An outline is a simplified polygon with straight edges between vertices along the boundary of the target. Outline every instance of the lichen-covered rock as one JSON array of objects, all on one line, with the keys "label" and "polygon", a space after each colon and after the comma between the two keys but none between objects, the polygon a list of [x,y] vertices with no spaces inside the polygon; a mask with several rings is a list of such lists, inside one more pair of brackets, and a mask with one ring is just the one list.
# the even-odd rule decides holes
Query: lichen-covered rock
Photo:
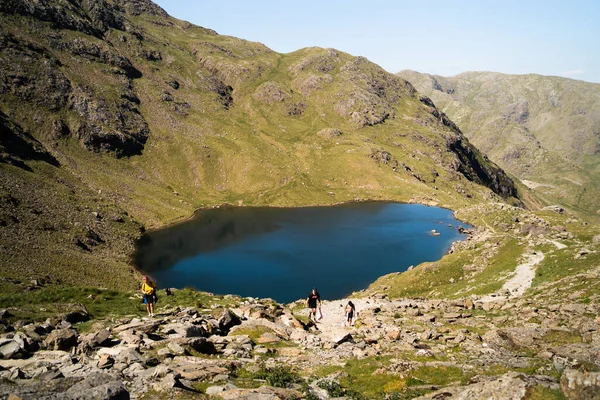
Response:
[{"label": "lichen-covered rock", "polygon": [[521,400],[526,399],[528,385],[525,375],[512,372],[510,372],[499,377],[490,379],[491,380],[464,386],[453,386],[442,389],[421,397],[414,400],[440,399],[450,398],[448,399],[473,400],[487,399],[502,400]]},{"label": "lichen-covered rock", "polygon": [[17,14],[34,18],[52,23],[55,27],[77,31],[90,35],[101,37],[110,28],[125,30],[123,18],[118,13],[116,7],[104,0],[81,0],[69,2],[57,2],[49,0],[5,0],[0,3],[0,11],[9,14]]},{"label": "lichen-covered rock", "polygon": [[332,128],[325,128],[316,133],[316,134],[325,138],[330,139],[338,137],[343,135],[343,133],[340,129]]},{"label": "lichen-covered rock", "polygon": [[278,102],[282,102],[291,96],[284,91],[278,83],[271,81],[267,81],[259,86],[256,90],[253,96],[256,99],[267,104]]},{"label": "lichen-covered rock", "polygon": [[52,331],[45,340],[44,342],[48,349],[55,350],[68,350],[73,347],[77,345],[78,336],[76,330],[69,328],[65,328],[63,329],[57,329]]},{"label": "lichen-covered rock", "polygon": [[225,332],[227,332],[234,326],[241,324],[241,320],[235,313],[228,309],[229,310],[225,310],[219,319],[218,322],[219,329]]},{"label": "lichen-covered rock", "polygon": [[60,69],[61,65],[60,61],[51,54],[47,49],[31,42],[15,37],[9,33],[0,33],[0,55],[3,60],[0,70],[0,93],[10,93],[22,100],[39,105],[51,111],[56,111],[62,108],[67,104],[68,96],[72,89],[71,82]]},{"label": "lichen-covered rock", "polygon": [[562,391],[567,398],[571,400],[577,400],[581,399],[592,400],[596,400],[600,399],[600,372],[582,372],[570,369],[564,372],[561,378],[560,385]]}]

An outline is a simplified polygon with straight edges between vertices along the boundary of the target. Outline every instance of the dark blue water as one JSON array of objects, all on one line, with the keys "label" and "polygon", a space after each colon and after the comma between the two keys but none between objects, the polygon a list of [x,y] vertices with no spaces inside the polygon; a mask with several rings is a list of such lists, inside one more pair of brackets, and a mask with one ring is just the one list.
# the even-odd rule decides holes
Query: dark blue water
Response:
[{"label": "dark blue water", "polygon": [[[356,203],[334,207],[283,208],[226,208],[201,211],[190,221],[158,231],[149,233],[139,242],[135,259],[138,267],[156,279],[160,287],[190,287],[215,293],[259,297],[269,297],[281,302],[290,302],[306,296],[315,285],[324,299],[339,298],[366,287],[380,276],[394,271],[404,271],[411,265],[440,259],[449,249],[453,241],[465,238],[455,228],[462,223],[453,218],[451,210],[412,204],[368,203]],[[441,234],[433,237],[430,230],[435,230]]]}]

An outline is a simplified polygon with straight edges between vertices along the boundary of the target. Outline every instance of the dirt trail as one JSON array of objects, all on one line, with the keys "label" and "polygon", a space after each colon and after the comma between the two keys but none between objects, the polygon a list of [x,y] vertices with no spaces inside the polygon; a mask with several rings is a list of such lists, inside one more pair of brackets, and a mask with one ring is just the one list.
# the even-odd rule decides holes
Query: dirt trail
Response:
[{"label": "dirt trail", "polygon": [[[350,299],[345,299],[328,301],[323,301],[321,310],[323,318],[317,324],[319,330],[323,338],[335,342],[353,331],[354,327],[345,325],[344,306],[351,300],[354,304],[358,315],[365,310],[393,303],[397,306],[410,303],[410,300],[396,300],[392,301],[387,299],[359,298],[354,298]],[[303,312],[307,315],[307,311]]]},{"label": "dirt trail", "polygon": [[[509,280],[505,282],[500,292],[509,292],[511,297],[517,297],[522,296],[525,291],[530,288],[535,274],[536,266],[545,259],[545,255],[539,251],[534,253],[528,254],[523,256],[525,260],[515,268],[513,276]],[[495,301],[502,298],[506,298],[506,296],[488,295],[479,300],[484,302]]]},{"label": "dirt trail", "polygon": [[538,252],[525,256],[526,259],[524,263],[518,265],[515,270],[515,275],[504,284],[502,289],[510,292],[512,296],[520,296],[530,287],[535,276],[535,267],[545,258],[544,253],[539,252]]}]

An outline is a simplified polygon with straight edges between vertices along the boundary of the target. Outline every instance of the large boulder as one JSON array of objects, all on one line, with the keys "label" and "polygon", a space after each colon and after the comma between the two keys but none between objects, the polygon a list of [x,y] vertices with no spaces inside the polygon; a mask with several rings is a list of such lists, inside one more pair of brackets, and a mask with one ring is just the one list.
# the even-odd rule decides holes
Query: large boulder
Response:
[{"label": "large boulder", "polygon": [[526,399],[527,391],[529,385],[527,381],[523,378],[523,374],[519,374],[514,372],[510,372],[490,381],[480,382],[466,386],[452,386],[433,392],[421,397],[416,398],[415,400],[449,399],[472,400],[488,399],[517,400],[522,400]]},{"label": "large boulder", "polygon": [[173,337],[181,337],[185,338],[194,337],[200,337],[208,335],[206,331],[202,326],[195,325],[188,323],[172,323],[166,325],[162,328],[162,332],[169,335],[175,335]]},{"label": "large boulder", "polygon": [[9,339],[7,340],[0,340],[0,358],[7,359],[20,359],[25,357],[26,353],[22,347],[18,342],[14,340]]},{"label": "large boulder", "polygon": [[533,327],[515,327],[513,328],[494,329],[489,331],[484,335],[483,340],[493,347],[497,348],[516,349],[524,348],[533,349],[537,349],[537,342],[541,340],[547,334],[548,330],[543,328]]},{"label": "large boulder", "polygon": [[81,322],[87,322],[90,318],[89,314],[87,310],[84,305],[79,304],[74,306],[74,309],[66,313],[65,317],[64,319],[68,322],[73,324]]},{"label": "large boulder", "polygon": [[218,322],[219,329],[227,333],[232,327],[242,324],[240,318],[234,313],[228,309],[223,312],[223,313],[219,319]]},{"label": "large boulder", "polygon": [[63,394],[57,397],[60,399],[85,400],[129,400],[130,396],[122,381],[118,378],[107,373],[99,372],[93,372],[87,376],[84,380],[72,386]]},{"label": "large boulder", "polygon": [[44,342],[48,349],[57,350],[68,350],[73,347],[77,345],[78,336],[76,330],[69,328],[65,328],[63,329],[57,329],[51,332],[48,336]]}]

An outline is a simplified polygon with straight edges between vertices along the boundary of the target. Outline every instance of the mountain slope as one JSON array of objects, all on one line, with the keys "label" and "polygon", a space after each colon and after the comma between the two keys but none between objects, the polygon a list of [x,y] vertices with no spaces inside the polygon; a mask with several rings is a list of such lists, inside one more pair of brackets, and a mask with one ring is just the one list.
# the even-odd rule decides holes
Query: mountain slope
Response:
[{"label": "mountain slope", "polygon": [[442,77],[410,71],[403,71],[397,74],[414,84],[417,89],[429,97],[460,126],[471,141],[501,167],[524,181],[550,202],[556,202],[583,213],[596,214],[600,208],[600,156],[600,84],[591,83],[563,78],[534,75],[509,75],[487,72],[468,72],[452,77]]},{"label": "mountain slope", "polygon": [[455,208],[485,199],[514,198],[518,193],[511,179],[479,153],[448,118],[419,95],[410,84],[365,59],[331,49],[307,48],[288,54],[278,54],[263,45],[221,35],[170,17],[152,2],[142,0],[88,2],[80,1],[0,1],[0,100],[2,135],[0,150],[2,194],[2,244],[7,250],[0,261],[4,276],[23,279],[58,279],[62,282],[113,286],[134,285],[134,273],[128,263],[135,238],[147,227],[158,227],[190,216],[198,208],[222,204],[283,206],[334,203],[364,199],[412,201]]}]

